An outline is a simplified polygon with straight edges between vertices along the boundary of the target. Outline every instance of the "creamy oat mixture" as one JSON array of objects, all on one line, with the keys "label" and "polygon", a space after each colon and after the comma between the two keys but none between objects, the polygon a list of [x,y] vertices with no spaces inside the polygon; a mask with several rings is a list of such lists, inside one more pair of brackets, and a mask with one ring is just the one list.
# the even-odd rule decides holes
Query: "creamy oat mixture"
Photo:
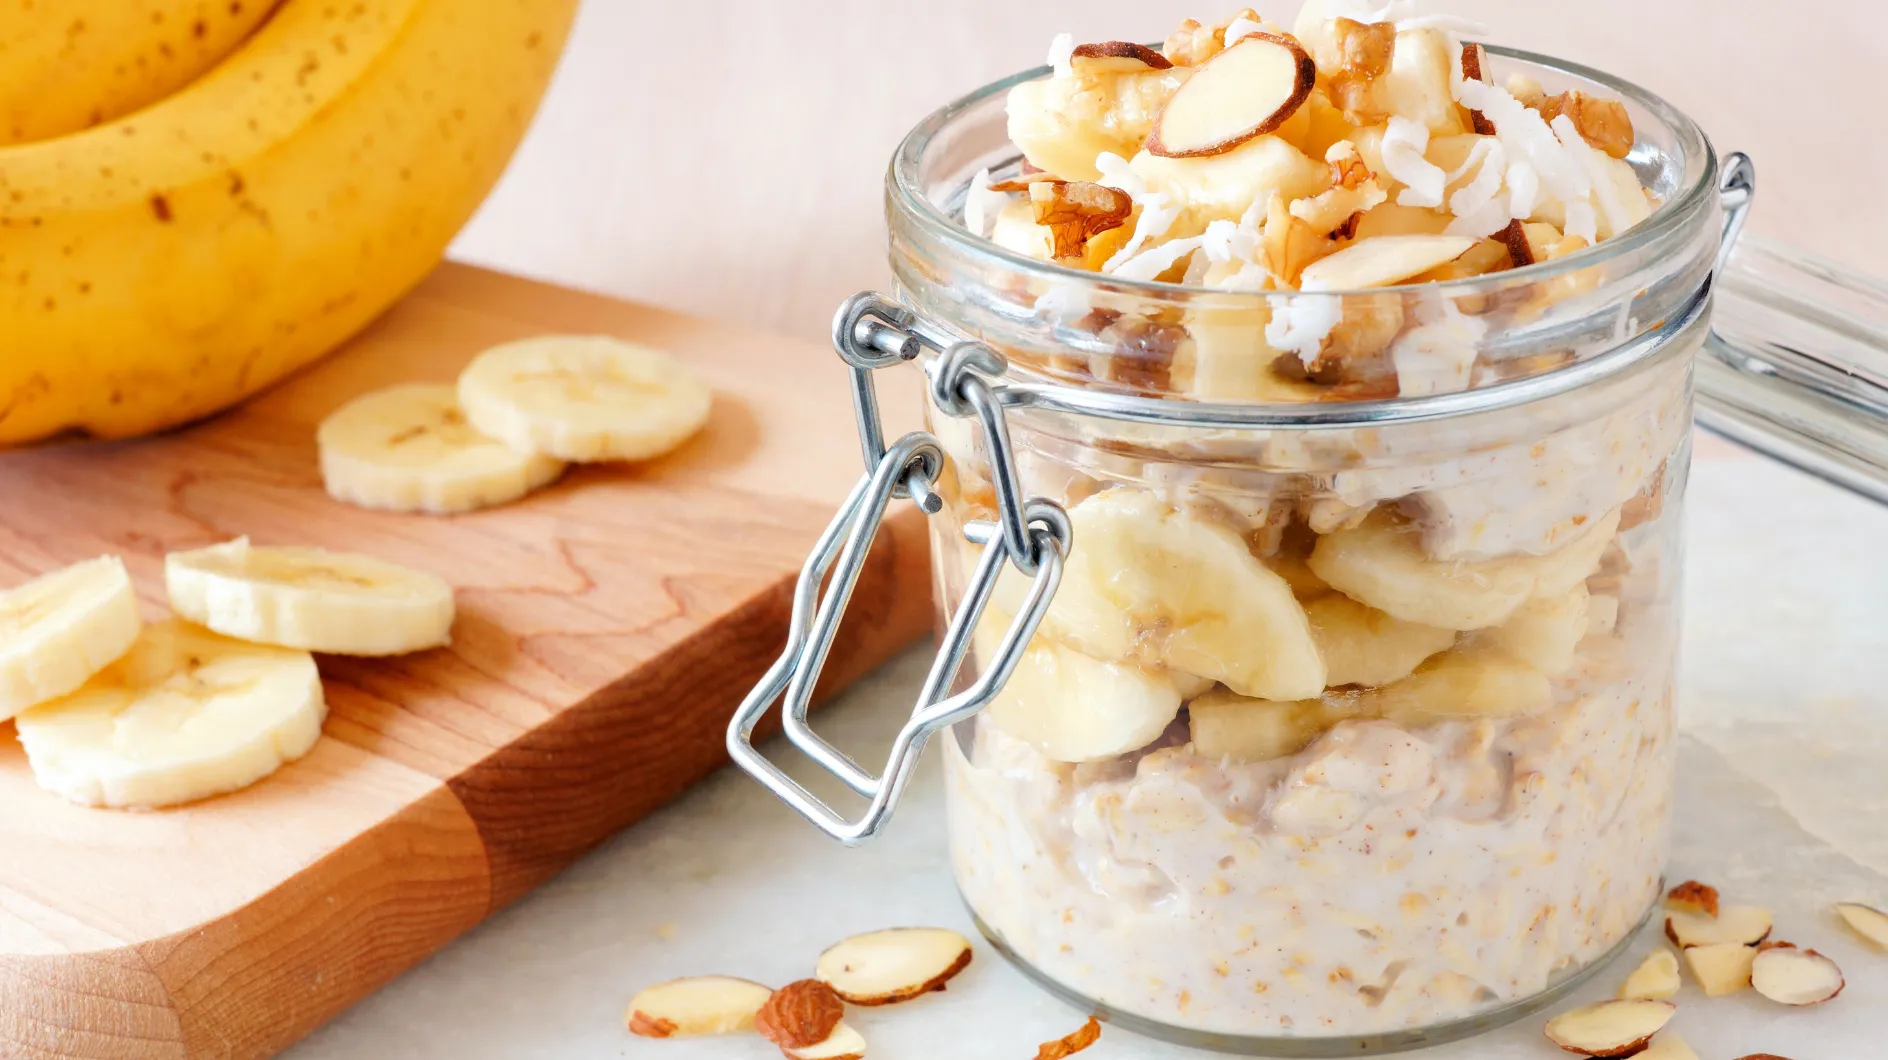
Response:
[{"label": "creamy oat mixture", "polygon": [[[947,741],[953,859],[964,895],[983,921],[1026,962],[1091,999],[1178,1028],[1239,1035],[1346,1036],[1422,1027],[1476,1015],[1535,994],[1623,941],[1657,897],[1671,806],[1674,546],[1690,400],[1681,357],[1610,386],[1467,421],[1307,432],[1197,431],[1011,415],[1024,489],[1068,506],[1076,539],[1052,608],[998,701]],[[1135,320],[1049,284],[1037,306],[1113,349],[1053,370],[1163,396],[1220,401],[1325,401],[1450,393],[1555,366],[1489,362],[1484,341],[1591,290],[1574,274],[1492,296],[1325,296],[1318,293],[1487,276],[1566,255],[1624,232],[1653,209],[1625,158],[1634,141],[1624,107],[1575,92],[1549,96],[1523,77],[1500,83],[1463,22],[1337,0],[1312,0],[1288,32],[1247,11],[1218,25],[1183,24],[1160,53],[1121,42],[1055,45],[1053,76],[1012,90],[1009,132],[1032,168],[1007,181],[980,174],[965,203],[965,225],[1018,253],[1109,276],[1288,294],[1265,304]],[[933,415],[949,455],[946,517],[933,521],[941,593],[958,600],[970,555],[958,530],[993,510],[974,429]],[[976,644],[985,662],[1026,587],[1013,570],[999,586]]]}]

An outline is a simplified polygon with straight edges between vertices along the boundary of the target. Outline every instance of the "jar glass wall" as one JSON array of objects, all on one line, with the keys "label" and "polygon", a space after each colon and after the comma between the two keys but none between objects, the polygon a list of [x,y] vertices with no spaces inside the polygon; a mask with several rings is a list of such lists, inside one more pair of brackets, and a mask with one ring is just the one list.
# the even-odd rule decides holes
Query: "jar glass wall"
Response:
[{"label": "jar glass wall", "polygon": [[[1047,617],[997,701],[945,740],[952,857],[962,894],[995,943],[1053,988],[1141,1029],[1196,1044],[1309,1056],[1438,1041],[1537,1006],[1621,947],[1657,900],[1666,852],[1673,786],[1672,681],[1693,358],[1707,329],[1706,282],[1719,237],[1711,151],[1691,123],[1641,91],[1585,71],[1512,55],[1546,85],[1587,84],[1628,103],[1641,139],[1630,160],[1662,207],[1632,232],[1556,262],[1467,281],[1344,294],[1238,294],[1072,273],[977,241],[950,221],[972,172],[1015,165],[1002,132],[1002,83],[932,117],[901,149],[890,180],[892,257],[901,299],[924,319],[1004,353],[1012,381],[1119,397],[1111,415],[1012,406],[1007,422],[1024,492],[1068,507],[1075,541]],[[1330,389],[1264,372],[1265,327],[1279,313],[1328,314],[1399,334],[1395,380]],[[948,619],[976,559],[963,527],[996,516],[986,448],[974,424],[928,410],[947,455],[932,529],[938,598]],[[1009,570],[993,595],[962,680],[974,678],[1020,603],[1026,580]]]}]

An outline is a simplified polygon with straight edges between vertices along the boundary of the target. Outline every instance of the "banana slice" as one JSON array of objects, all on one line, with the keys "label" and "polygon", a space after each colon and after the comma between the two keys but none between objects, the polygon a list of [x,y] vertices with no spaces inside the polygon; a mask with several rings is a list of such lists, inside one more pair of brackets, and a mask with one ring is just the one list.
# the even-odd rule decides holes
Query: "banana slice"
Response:
[{"label": "banana slice", "polygon": [[[1096,660],[1040,634],[1033,639],[1006,685],[985,712],[1003,733],[1027,743],[1052,761],[1079,762],[1107,758],[1137,750],[1158,738],[1178,714],[1183,698],[1176,682],[1164,675],[1146,672],[1132,665]],[[980,656],[987,662],[1008,622],[992,609],[978,625],[977,640]]]},{"label": "banana slice", "polygon": [[544,336],[501,345],[481,353],[460,375],[458,397],[473,427],[521,451],[540,453],[571,461],[646,460],[677,448],[707,422],[712,402],[711,390],[678,360],[660,351],[604,336]]},{"label": "banana slice", "polygon": [[1549,676],[1564,673],[1573,666],[1576,647],[1589,631],[1589,592],[1583,582],[1567,593],[1553,597],[1537,597],[1528,601],[1503,624],[1487,631],[1484,636],[1488,643]]},{"label": "banana slice", "polygon": [[464,512],[517,499],[559,477],[566,465],[550,457],[516,450],[471,428],[460,406],[453,386],[442,384],[405,384],[361,396],[324,419],[316,432],[323,483],[331,498],[370,509],[441,514]]},{"label": "banana slice", "polygon": [[1327,682],[1331,685],[1383,685],[1407,677],[1427,658],[1452,646],[1456,631],[1404,621],[1360,603],[1338,592],[1308,602],[1306,609],[1318,650],[1327,668]]},{"label": "banana slice", "polygon": [[1160,109],[1192,72],[1188,68],[1097,69],[1015,85],[1007,98],[1008,136],[1031,164],[1063,179],[1094,181],[1102,177],[1095,163],[1099,154],[1109,152],[1131,158],[1150,134]]},{"label": "banana slice", "polygon": [[1195,750],[1201,755],[1241,762],[1265,761],[1298,753],[1337,722],[1354,715],[1350,711],[1318,699],[1285,702],[1254,699],[1221,690],[1210,693],[1188,704],[1190,733]]},{"label": "banana slice", "polygon": [[166,587],[174,612],[218,632],[252,642],[337,654],[379,656],[417,651],[448,644],[455,610],[451,587],[441,578],[369,556],[312,548],[251,546],[247,537],[193,551],[172,553],[166,557]]},{"label": "banana slice", "polygon": [[1457,630],[1479,629],[1503,623],[1533,596],[1555,597],[1566,593],[1596,570],[1605,547],[1612,539],[1620,517],[1616,510],[1597,520],[1556,551],[1545,555],[1515,554],[1482,561],[1437,561],[1423,552],[1419,531],[1398,516],[1380,508],[1358,525],[1321,537],[1308,564],[1328,584],[1357,600],[1409,622]]},{"label": "banana slice", "polygon": [[1522,717],[1540,712],[1552,705],[1552,686],[1545,674],[1493,648],[1478,646],[1443,653],[1418,667],[1408,678],[1363,694],[1358,701],[1359,708],[1411,728],[1451,720]]},{"label": "banana slice", "polygon": [[48,573],[0,594],[0,722],[33,705],[71,692],[130,649],[142,627],[135,591],[122,561],[116,556],[103,556]]},{"label": "banana slice", "polygon": [[326,708],[313,658],[304,652],[238,642],[175,619],[148,627],[129,652],[70,696],[26,710],[16,720],[18,734],[39,785],[81,804],[127,808],[152,808],[196,800],[246,787],[307,752],[317,740]]},{"label": "banana slice", "polygon": [[1232,529],[1174,509],[1142,490],[1114,489],[1090,497],[1071,510],[1075,544],[1049,614],[1050,630],[1095,658],[1120,662],[1137,661],[1216,680],[1241,695],[1280,700],[1312,698],[1322,693],[1326,674],[1305,613],[1286,581],[1255,558]]}]

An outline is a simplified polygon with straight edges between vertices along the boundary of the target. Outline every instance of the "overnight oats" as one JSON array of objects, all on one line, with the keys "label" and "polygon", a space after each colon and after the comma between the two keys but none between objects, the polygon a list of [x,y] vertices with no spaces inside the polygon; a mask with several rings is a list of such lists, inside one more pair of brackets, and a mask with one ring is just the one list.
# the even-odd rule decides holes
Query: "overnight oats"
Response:
[{"label": "overnight oats", "polygon": [[[1671,817],[1678,541],[1705,284],[1719,240],[1712,153],[1692,125],[1647,94],[1592,72],[1473,43],[1484,31],[1452,18],[1314,0],[1286,27],[1245,11],[1217,24],[1184,23],[1162,46],[1056,40],[1049,73],[994,86],[921,127],[893,165],[892,254],[903,304],[1004,355],[1009,379],[1118,397],[1122,408],[1182,411],[1096,415],[1018,402],[1006,414],[1021,491],[1065,507],[1074,538],[1048,611],[995,701],[944,739],[953,863],[962,893],[989,936],[1041,981],[1146,1031],[1227,1048],[1411,1045],[1521,1012],[1621,948],[1659,896]],[[964,528],[1000,518],[987,438],[976,422],[931,408],[928,424],[946,453],[932,526],[938,594],[950,618],[981,553]],[[1011,568],[997,584],[973,640],[965,680],[990,665],[1031,581]]]}]

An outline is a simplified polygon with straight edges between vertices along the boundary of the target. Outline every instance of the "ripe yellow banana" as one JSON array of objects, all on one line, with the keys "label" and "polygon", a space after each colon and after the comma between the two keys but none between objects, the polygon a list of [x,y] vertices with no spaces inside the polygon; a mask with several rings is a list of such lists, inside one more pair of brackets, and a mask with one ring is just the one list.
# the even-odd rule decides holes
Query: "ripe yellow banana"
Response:
[{"label": "ripe yellow banana", "polygon": [[0,150],[0,445],[22,443],[70,430],[117,438],[181,423],[225,407],[325,352],[364,325],[425,274],[498,176],[530,118],[568,27],[576,0],[369,0],[286,0],[262,29],[206,76],[154,106],[70,136]]},{"label": "ripe yellow banana", "polygon": [[213,67],[254,31],[276,6],[277,0],[56,0],[36,3],[16,1],[0,5],[0,145],[48,139],[114,119],[169,96]]}]

